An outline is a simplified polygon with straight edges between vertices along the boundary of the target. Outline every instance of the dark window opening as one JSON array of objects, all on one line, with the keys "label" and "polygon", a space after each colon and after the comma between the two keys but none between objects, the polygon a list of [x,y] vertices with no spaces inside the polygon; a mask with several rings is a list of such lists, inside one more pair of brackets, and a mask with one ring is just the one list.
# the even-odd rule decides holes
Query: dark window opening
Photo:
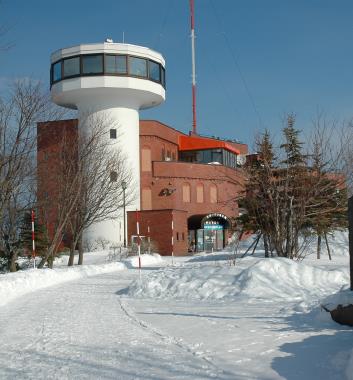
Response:
[{"label": "dark window opening", "polygon": [[110,138],[112,139],[116,139],[117,137],[117,130],[115,129],[110,129]]},{"label": "dark window opening", "polygon": [[176,233],[177,239],[178,242],[179,240],[179,232]]},{"label": "dark window opening", "polygon": [[118,178],[118,173],[116,171],[112,171],[110,174],[110,181],[113,182],[117,182]]}]

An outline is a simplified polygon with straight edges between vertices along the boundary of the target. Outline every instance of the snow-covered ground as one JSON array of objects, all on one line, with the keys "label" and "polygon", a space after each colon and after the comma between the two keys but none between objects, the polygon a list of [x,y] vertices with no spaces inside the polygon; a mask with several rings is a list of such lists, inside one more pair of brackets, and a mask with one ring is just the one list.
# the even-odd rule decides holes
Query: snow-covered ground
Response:
[{"label": "snow-covered ground", "polygon": [[107,263],[112,257],[105,252],[90,253],[85,256],[86,266],[65,269],[67,257],[57,261],[59,268],[52,270],[31,270],[0,276],[0,379],[262,379],[353,379],[353,329],[334,323],[326,312],[320,308],[320,304],[331,305],[339,299],[343,302],[350,302],[348,263],[348,234],[338,233],[331,239],[333,262],[329,261],[324,249],[321,260],[316,260],[314,247],[309,247],[304,262],[295,262],[280,258],[263,259],[260,246],[254,257],[239,258],[249,243],[243,243],[234,264],[233,253],[226,252],[182,258],[162,258],[157,255],[142,255],[142,272],[137,271],[138,258],[130,258],[118,263]]}]

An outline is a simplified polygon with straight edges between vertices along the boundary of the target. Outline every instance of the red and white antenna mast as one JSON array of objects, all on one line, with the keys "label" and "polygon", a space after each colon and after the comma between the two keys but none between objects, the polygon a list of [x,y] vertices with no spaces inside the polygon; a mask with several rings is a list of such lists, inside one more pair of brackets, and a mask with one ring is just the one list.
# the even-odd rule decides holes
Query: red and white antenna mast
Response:
[{"label": "red and white antenna mast", "polygon": [[195,57],[195,34],[194,25],[195,27],[194,20],[194,0],[189,0],[190,4],[191,22],[191,36],[192,68],[192,111],[193,117],[192,130],[193,134],[197,134],[196,123],[196,78]]}]

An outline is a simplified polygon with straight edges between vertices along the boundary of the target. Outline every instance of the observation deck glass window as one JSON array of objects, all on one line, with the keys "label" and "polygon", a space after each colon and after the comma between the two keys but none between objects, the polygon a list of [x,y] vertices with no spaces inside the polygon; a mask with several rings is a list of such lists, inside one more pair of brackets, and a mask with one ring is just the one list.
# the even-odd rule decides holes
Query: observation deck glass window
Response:
[{"label": "observation deck glass window", "polygon": [[123,55],[118,56],[110,55],[106,55],[105,58],[105,72],[111,74],[127,74],[127,57]]},{"label": "observation deck glass window", "polygon": [[103,73],[103,56],[101,55],[85,55],[87,56],[82,56],[82,73],[85,74],[98,74]]},{"label": "observation deck glass window", "polygon": [[54,83],[55,82],[61,80],[61,71],[62,65],[61,60],[53,65],[53,75],[52,79]]},{"label": "observation deck glass window", "polygon": [[165,70],[162,66],[161,69],[161,83],[165,88]]},{"label": "observation deck glass window", "polygon": [[133,57],[129,57],[130,75],[133,75],[141,77],[147,77],[147,62],[145,59]]},{"label": "observation deck glass window", "polygon": [[160,67],[161,66],[157,63],[152,61],[149,61],[149,78],[153,80],[154,81],[161,82]]},{"label": "observation deck glass window", "polygon": [[66,59],[63,61],[64,67],[64,73],[63,71],[64,77],[68,77],[75,76],[80,74],[80,58],[78,57],[73,57],[75,58],[70,58]]}]

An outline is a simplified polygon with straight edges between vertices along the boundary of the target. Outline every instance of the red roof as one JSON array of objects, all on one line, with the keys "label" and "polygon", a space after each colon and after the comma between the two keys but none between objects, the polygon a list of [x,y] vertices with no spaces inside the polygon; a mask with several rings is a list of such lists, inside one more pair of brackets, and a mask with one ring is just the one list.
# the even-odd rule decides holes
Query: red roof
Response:
[{"label": "red roof", "polygon": [[213,149],[222,148],[220,149],[225,149],[237,155],[241,152],[232,145],[225,141],[215,139],[199,137],[189,136],[179,136],[179,150],[182,151],[198,150]]}]

